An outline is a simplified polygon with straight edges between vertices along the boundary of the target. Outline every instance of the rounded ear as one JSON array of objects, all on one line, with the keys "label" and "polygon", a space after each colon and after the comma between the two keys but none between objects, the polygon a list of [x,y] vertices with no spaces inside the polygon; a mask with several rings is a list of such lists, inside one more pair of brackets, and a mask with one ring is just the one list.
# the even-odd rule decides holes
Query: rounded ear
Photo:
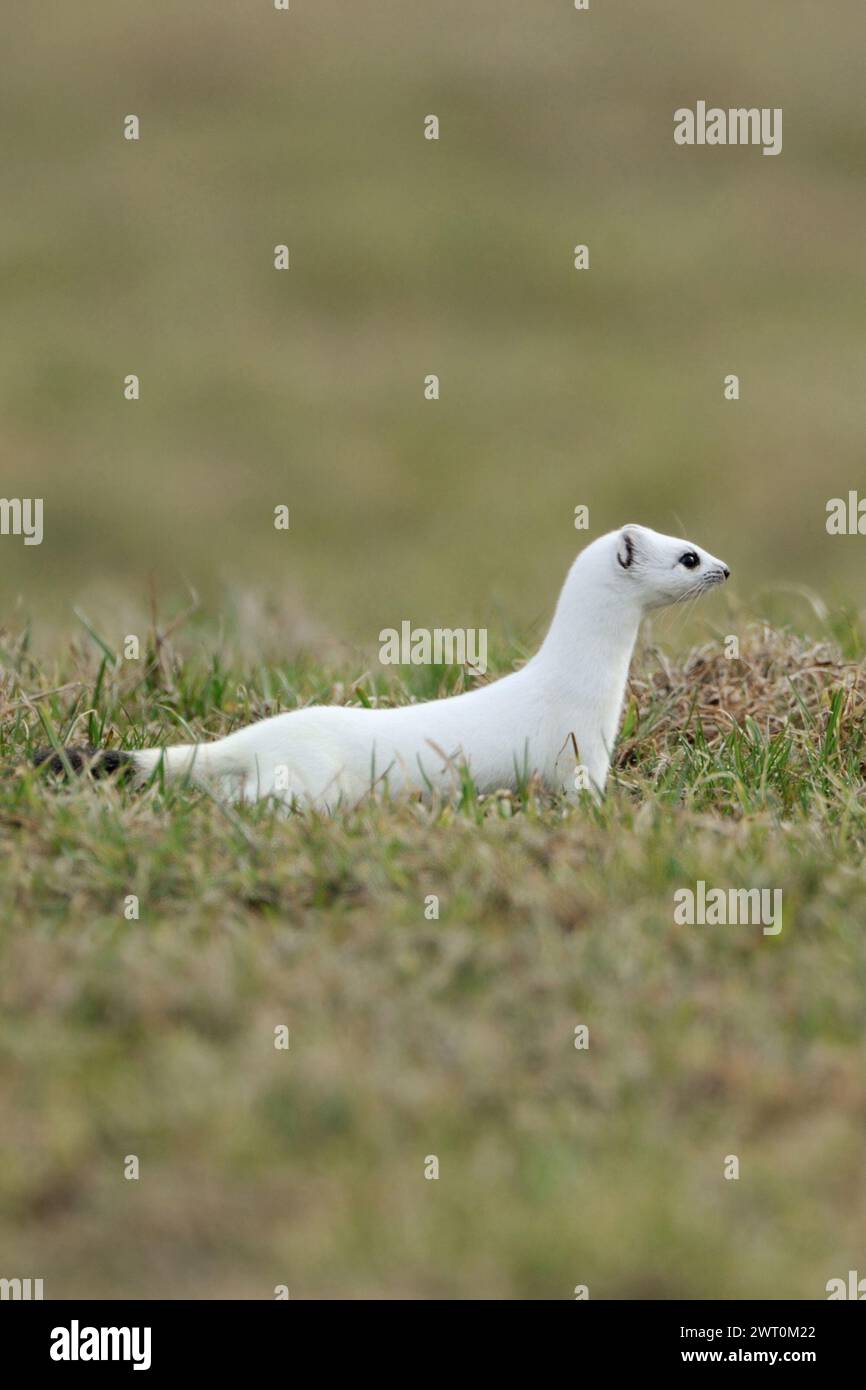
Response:
[{"label": "rounded ear", "polygon": [[620,535],[617,550],[617,558],[621,567],[625,569],[629,568],[632,564],[634,558],[635,548],[635,544],[633,536],[628,528],[624,528]]}]

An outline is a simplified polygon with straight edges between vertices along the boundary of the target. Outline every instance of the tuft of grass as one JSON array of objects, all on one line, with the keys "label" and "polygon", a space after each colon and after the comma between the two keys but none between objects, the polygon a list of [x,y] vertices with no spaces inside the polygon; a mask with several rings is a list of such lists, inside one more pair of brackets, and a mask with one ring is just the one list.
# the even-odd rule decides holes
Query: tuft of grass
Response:
[{"label": "tuft of grass", "polygon": [[850,794],[858,799],[866,757],[866,678],[863,660],[844,660],[833,642],[805,642],[791,634],[756,625],[747,630],[736,658],[728,658],[719,642],[695,650],[674,668],[658,650],[634,679],[616,759],[623,775],[633,766],[650,773],[659,796],[688,796],[690,802],[719,812],[769,807],[781,817],[798,808],[807,812],[817,799],[830,820],[847,808]]},{"label": "tuft of grass", "polygon": [[[634,667],[609,794],[602,806],[565,804],[522,775],[517,790],[482,796],[467,775],[455,803],[390,800],[336,815],[274,816],[266,807],[226,808],[205,792],[158,782],[140,795],[104,782],[52,785],[27,764],[36,743],[87,738],[119,747],[222,734],[256,718],[311,702],[396,703],[462,689],[460,671],[381,671],[302,655],[289,666],[241,660],[229,646],[153,626],[141,663],[118,661],[93,624],[51,664],[36,659],[27,627],[0,635],[0,1236],[6,1272],[39,1273],[54,1297],[269,1297],[284,1282],[295,1297],[567,1298],[580,1282],[596,1297],[823,1297],[826,1280],[862,1263],[864,1125],[866,1121],[864,663],[847,647],[757,625],[741,635],[737,660],[706,644],[677,659],[645,648]],[[759,926],[677,927],[672,895],[700,879],[713,886],[781,888],[784,930],[766,938]],[[139,1182],[123,1179],[126,1155],[140,1158]],[[723,1178],[728,1154],[740,1158],[740,1180]],[[574,1049],[577,1025],[589,1027],[590,1048]],[[429,1154],[439,1158],[439,1181],[423,1177]],[[289,1050],[273,1047],[278,1026],[290,1028]]]}]

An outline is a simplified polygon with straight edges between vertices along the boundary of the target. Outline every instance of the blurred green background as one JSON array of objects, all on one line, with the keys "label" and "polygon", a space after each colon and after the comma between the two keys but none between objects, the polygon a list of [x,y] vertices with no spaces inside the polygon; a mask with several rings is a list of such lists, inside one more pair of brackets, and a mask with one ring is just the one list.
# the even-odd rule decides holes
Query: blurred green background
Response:
[{"label": "blurred green background", "polygon": [[[545,619],[575,548],[574,506],[589,505],[593,536],[629,519],[690,536],[730,561],[738,595],[763,614],[798,602],[767,591],[807,583],[829,599],[863,603],[863,539],[826,536],[825,501],[862,483],[866,97],[862,69],[866,16],[860,2],[601,3],[579,14],[569,0],[351,0],[296,0],[281,14],[266,0],[45,0],[7,9],[1,111],[6,134],[0,255],[4,317],[0,365],[1,495],[45,497],[44,545],[0,539],[0,601],[65,627],[77,602],[110,631],[145,602],[151,573],[164,600],[181,603],[190,584],[214,617],[252,592],[287,616],[287,644],[318,631],[365,645],[402,616],[430,624],[501,622],[527,633]],[[678,148],[673,141],[673,110],[697,102],[784,108],[784,150],[774,159],[755,148]],[[590,245],[590,272],[573,270],[572,247]],[[291,532],[273,529],[273,507],[291,506]],[[723,400],[723,377],[740,375],[741,400]],[[140,375],[141,401],[124,401],[123,378]],[[273,270],[273,246],[288,243],[290,271]],[[441,400],[424,401],[426,374],[441,376]],[[128,112],[141,119],[139,143],[122,138]],[[425,115],[441,119],[439,143],[422,138]]]}]

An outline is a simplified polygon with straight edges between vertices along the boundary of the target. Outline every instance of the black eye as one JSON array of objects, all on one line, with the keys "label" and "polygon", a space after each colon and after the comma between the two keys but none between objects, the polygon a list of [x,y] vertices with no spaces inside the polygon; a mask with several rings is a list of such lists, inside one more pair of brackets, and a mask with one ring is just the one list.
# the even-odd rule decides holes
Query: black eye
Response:
[{"label": "black eye", "polygon": [[696,552],[691,550],[684,553],[680,558],[678,563],[689,569],[695,569],[700,563],[700,559]]}]

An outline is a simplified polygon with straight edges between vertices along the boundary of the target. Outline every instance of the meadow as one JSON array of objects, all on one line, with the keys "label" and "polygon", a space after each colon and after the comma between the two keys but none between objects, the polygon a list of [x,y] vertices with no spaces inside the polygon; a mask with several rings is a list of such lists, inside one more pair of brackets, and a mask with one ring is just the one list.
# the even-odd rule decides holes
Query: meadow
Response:
[{"label": "meadow", "polygon": [[[834,643],[748,628],[735,662],[714,641],[677,660],[649,646],[634,670],[612,788],[602,807],[565,805],[533,785],[481,798],[467,778],[455,802],[368,804],[335,816],[276,817],[268,807],[225,808],[207,792],[173,785],[136,793],[106,782],[59,784],[28,766],[32,748],[50,739],[132,745],[175,737],[178,725],[211,736],[300,701],[396,701],[459,688],[462,676],[413,668],[361,678],[314,663],[250,667],[196,657],[155,628],[142,667],[112,660],[86,635],[50,671],[33,666],[24,635],[4,648],[4,721],[0,837],[3,933],[0,937],[0,1174],[4,1267],[44,1272],[48,1297],[271,1297],[279,1284],[297,1298],[569,1298],[580,1283],[596,1298],[822,1297],[827,1280],[859,1265],[863,1224],[864,1019],[864,664]],[[696,882],[783,890],[783,931],[770,937],[757,925],[675,926],[674,892]],[[723,1177],[730,1154],[740,1159],[739,1181]],[[139,1159],[138,1181],[123,1177],[129,1155]],[[439,1160],[438,1180],[424,1178],[430,1155]],[[274,1047],[278,1028],[289,1028],[289,1048]],[[578,1027],[588,1028],[589,1047],[574,1047]]]},{"label": "meadow", "polygon": [[[281,1284],[296,1298],[569,1298],[580,1283],[596,1298],[822,1298],[827,1280],[864,1270],[864,1182],[864,537],[827,534],[827,502],[864,484],[863,324],[866,139],[862,4],[791,0],[593,4],[581,14],[566,0],[296,0],[281,14],[266,0],[49,0],[5,15],[3,210],[0,214],[0,494],[45,499],[43,544],[0,538],[0,1277],[43,1277],[47,1297],[271,1298]],[[376,658],[382,628],[487,628],[491,678],[526,659],[540,638],[568,564],[584,541],[631,520],[695,540],[732,566],[726,593],[648,627],[631,678],[614,773],[604,805],[564,805],[531,783],[482,799],[467,778],[452,803],[369,803],[330,819],[223,805],[201,789],[57,783],[32,768],[33,750],[55,740],[123,747],[216,736],[251,719],[312,702],[406,701],[454,691],[470,678],[458,668],[383,668]],[[675,146],[672,112],[699,101],[784,109],[783,152]],[[675,924],[674,892],[697,883],[783,890],[783,931]],[[140,140],[122,138],[127,114],[140,116]],[[427,114],[440,116],[440,140],[423,139]],[[286,243],[291,269],[274,270],[274,246]],[[740,1157],[740,1180],[724,1179],[726,1155]],[[589,270],[574,269],[575,245],[589,246]]]}]

